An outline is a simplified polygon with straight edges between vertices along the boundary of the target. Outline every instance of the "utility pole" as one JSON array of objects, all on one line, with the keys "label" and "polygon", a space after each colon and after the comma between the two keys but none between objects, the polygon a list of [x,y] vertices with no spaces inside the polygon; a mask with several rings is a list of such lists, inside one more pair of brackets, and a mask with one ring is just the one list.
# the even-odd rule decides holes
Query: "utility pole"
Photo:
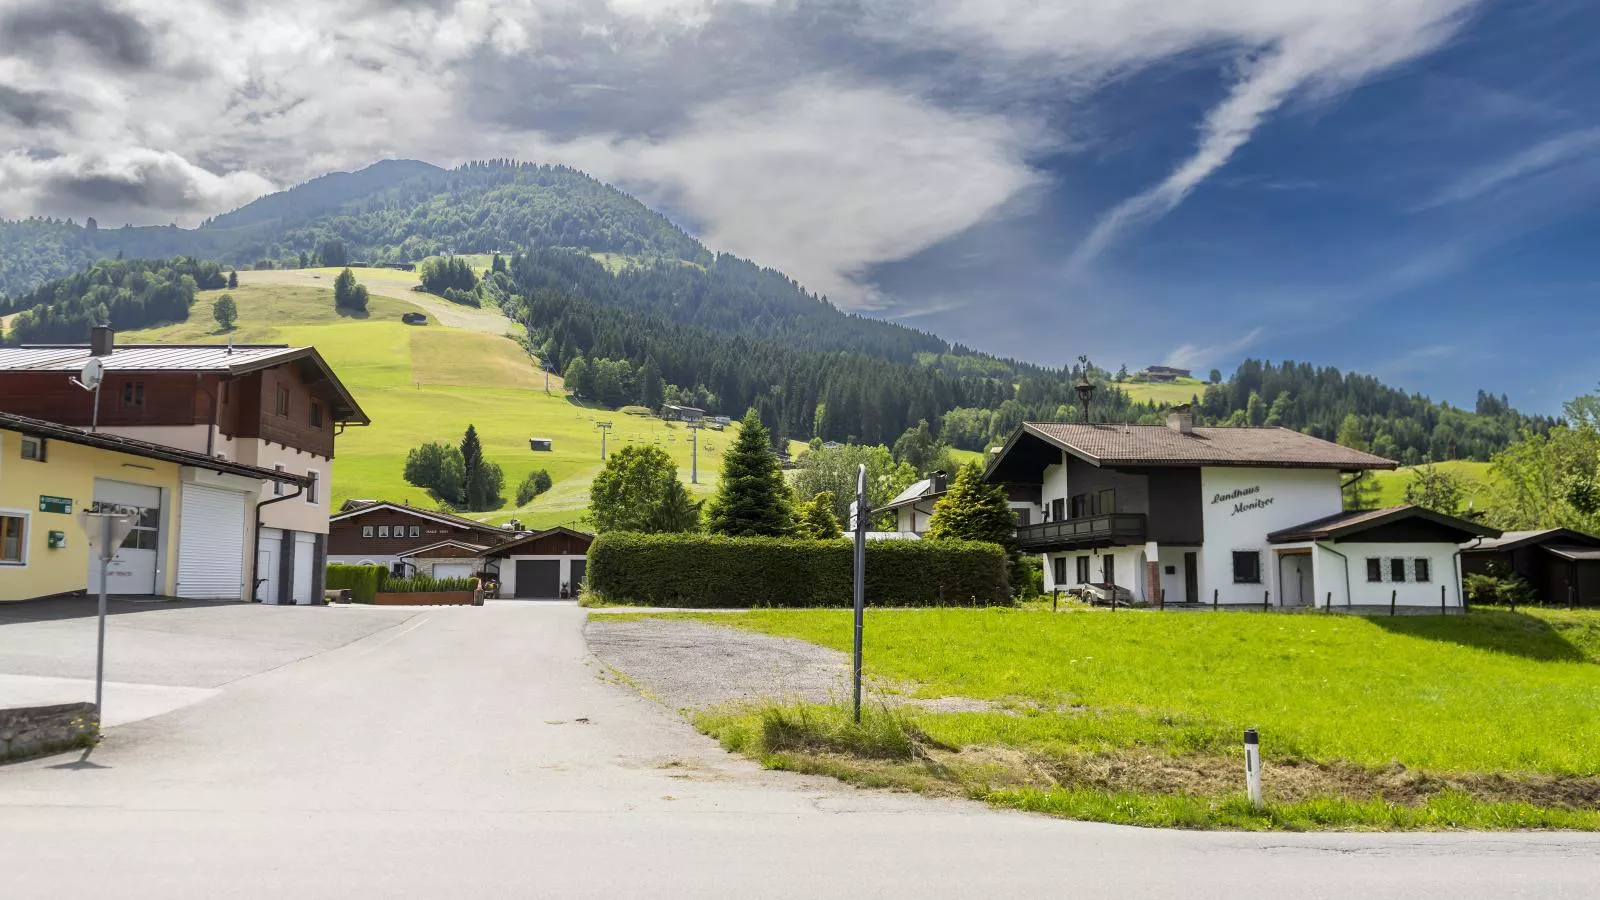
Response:
[{"label": "utility pole", "polygon": [[698,422],[686,423],[686,427],[691,433],[691,484],[697,484],[697,433],[701,426]]},{"label": "utility pole", "polygon": [[602,431],[602,439],[601,458],[603,462],[607,458],[606,449],[606,438],[609,430],[613,427],[613,423],[609,421],[603,422],[596,422],[595,426]]}]

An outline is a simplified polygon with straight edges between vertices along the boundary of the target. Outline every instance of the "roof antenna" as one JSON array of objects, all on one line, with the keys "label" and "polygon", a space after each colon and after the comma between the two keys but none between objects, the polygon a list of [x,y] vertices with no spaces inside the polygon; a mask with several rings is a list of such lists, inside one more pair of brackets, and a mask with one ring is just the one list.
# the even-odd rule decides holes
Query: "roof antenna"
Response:
[{"label": "roof antenna", "polygon": [[225,354],[231,356],[233,353],[233,346],[232,335],[230,334],[227,340],[227,344]]}]

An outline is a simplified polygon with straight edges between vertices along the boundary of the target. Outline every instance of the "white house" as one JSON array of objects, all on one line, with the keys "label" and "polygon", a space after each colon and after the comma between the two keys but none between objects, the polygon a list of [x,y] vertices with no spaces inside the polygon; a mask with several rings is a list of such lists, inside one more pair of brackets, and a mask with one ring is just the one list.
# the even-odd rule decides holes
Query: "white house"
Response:
[{"label": "white house", "polygon": [[945,472],[936,472],[914,483],[901,492],[888,503],[873,512],[880,513],[894,512],[897,520],[896,532],[900,534],[921,535],[927,531],[936,502],[947,490],[947,477]]},{"label": "white house", "polygon": [[1390,606],[1460,609],[1459,543],[1494,532],[1476,524],[1411,507],[1349,513],[1342,510],[1341,479],[1362,470],[1395,468],[1396,462],[1279,427],[1195,427],[1189,410],[1179,407],[1164,425],[1024,423],[994,456],[985,475],[990,482],[1039,490],[1038,523],[1018,527],[1020,548],[1042,555],[1047,590],[1083,589],[1103,595],[1115,593],[1152,603],[1284,608],[1322,606],[1355,610]]}]

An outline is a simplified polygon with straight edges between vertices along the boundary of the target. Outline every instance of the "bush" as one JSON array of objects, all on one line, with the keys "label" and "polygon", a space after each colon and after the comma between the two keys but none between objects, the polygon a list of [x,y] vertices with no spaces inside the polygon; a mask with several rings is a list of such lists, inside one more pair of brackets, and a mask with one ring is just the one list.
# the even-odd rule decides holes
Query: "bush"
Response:
[{"label": "bush", "polygon": [[618,411],[623,414],[637,416],[654,416],[653,410],[646,406],[634,405],[622,406]]},{"label": "bush", "polygon": [[425,593],[467,591],[474,590],[478,579],[471,577],[436,578],[426,575],[417,575],[405,578],[388,578],[380,590],[385,593]]},{"label": "bush", "polygon": [[525,505],[551,488],[552,481],[547,471],[543,469],[531,471],[518,486],[516,494],[516,505],[521,506]]},{"label": "bush", "polygon": [[[852,544],[846,540],[819,541],[794,538],[740,537],[691,534],[647,534],[612,532],[599,534],[590,548],[587,575],[590,590],[601,602],[699,608],[782,607],[848,607],[852,602]],[[1000,547],[980,542],[887,540],[867,542],[866,602],[873,606],[993,605],[1010,603],[1006,556]]]},{"label": "bush", "polygon": [[376,565],[359,565],[329,564],[327,568],[325,583],[326,588],[332,590],[347,589],[352,592],[352,601],[360,603],[372,603],[374,594],[383,589],[388,573],[387,567]]},{"label": "bush", "polygon": [[1537,598],[1533,589],[1528,582],[1519,576],[1500,577],[1490,574],[1475,573],[1466,575],[1463,580],[1463,586],[1469,604],[1478,605],[1493,604],[1510,605],[1526,605],[1536,602]]},{"label": "bush", "polygon": [[1043,566],[1041,558],[1035,555],[1026,555],[1019,558],[1012,567],[1012,582],[1020,599],[1026,600],[1041,596],[1044,591]]}]

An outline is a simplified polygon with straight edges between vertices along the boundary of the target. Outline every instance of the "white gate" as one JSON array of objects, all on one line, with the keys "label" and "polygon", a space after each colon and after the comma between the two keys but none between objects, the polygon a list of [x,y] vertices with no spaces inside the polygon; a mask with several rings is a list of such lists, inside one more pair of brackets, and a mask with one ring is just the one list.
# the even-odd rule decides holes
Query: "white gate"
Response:
[{"label": "white gate", "polygon": [[281,547],[282,533],[279,529],[261,528],[257,542],[258,548],[255,575],[257,586],[253,596],[262,603],[275,604],[279,603],[278,586],[279,555]]},{"label": "white gate", "polygon": [[245,533],[245,497],[241,494],[193,484],[184,484],[180,503],[178,579],[177,596],[194,599],[241,599],[244,577]]},{"label": "white gate", "polygon": [[294,536],[293,583],[291,593],[292,602],[296,604],[310,604],[313,599],[314,568],[316,548],[314,534],[295,531]]},{"label": "white gate", "polygon": [[[95,478],[93,501],[97,505],[135,507],[141,511],[138,519],[107,568],[106,592],[115,595],[149,595],[157,593],[157,577],[161,539],[161,490],[157,487]],[[100,560],[91,556],[88,569],[88,591],[97,594],[100,587]]]}]

